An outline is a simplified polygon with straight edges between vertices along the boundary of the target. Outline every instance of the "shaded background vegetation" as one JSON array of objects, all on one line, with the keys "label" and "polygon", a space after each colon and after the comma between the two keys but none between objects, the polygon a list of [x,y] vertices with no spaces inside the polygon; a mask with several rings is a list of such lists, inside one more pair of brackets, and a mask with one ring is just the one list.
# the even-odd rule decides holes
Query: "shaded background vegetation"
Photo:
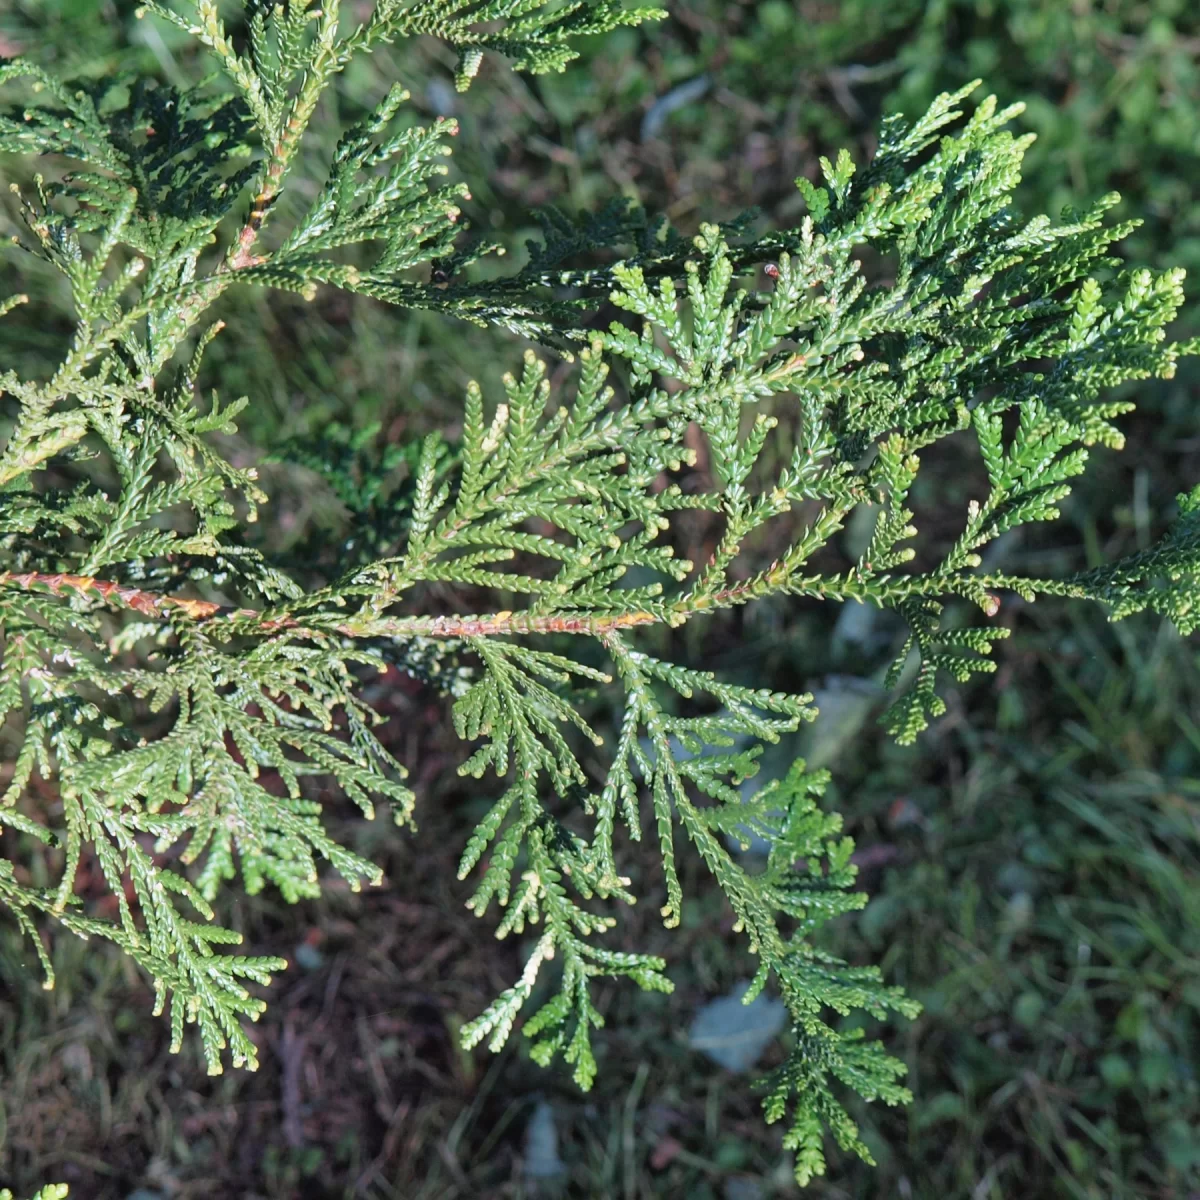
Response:
[{"label": "shaded background vegetation", "polygon": [[[875,681],[895,631],[857,611],[772,603],[673,634],[662,649],[710,667],[819,692],[824,716],[779,758],[800,750],[835,774],[828,803],[847,814],[871,904],[833,929],[830,946],[855,961],[876,961],[926,1005],[921,1019],[883,1032],[910,1067],[911,1109],[859,1113],[880,1163],[874,1171],[837,1155],[813,1197],[1200,1197],[1200,698],[1196,648],[1151,618],[1110,627],[1098,611],[1012,601],[995,677],[950,694],[950,713],[912,750],[891,746],[875,725]],[[696,879],[682,930],[658,929],[652,892],[626,922],[630,941],[666,955],[678,989],[671,998],[611,991],[597,1089],[582,1097],[562,1075],[533,1068],[516,1043],[497,1060],[457,1050],[456,1029],[511,979],[520,953],[466,913],[453,861],[482,802],[453,775],[460,753],[437,698],[397,677],[377,689],[396,751],[414,767],[422,830],[416,839],[333,808],[359,849],[382,862],[390,883],[360,897],[331,886],[323,900],[287,908],[269,895],[229,902],[252,947],[294,960],[259,1028],[263,1069],[208,1080],[194,1046],[172,1058],[145,983],[124,959],[68,938],[54,944],[59,988],[47,995],[14,929],[0,926],[0,1182],[19,1189],[62,1178],[83,1198],[300,1197],[769,1197],[795,1194],[779,1133],[764,1126],[747,1078],[724,1073],[686,1045],[695,1008],[750,973],[721,897]],[[1123,247],[1131,262],[1187,265],[1200,295],[1200,11],[1192,0],[680,0],[666,24],[604,38],[567,75],[527,80],[490,61],[467,97],[455,96],[445,49],[418,42],[349,72],[321,114],[313,159],[328,153],[339,126],[398,78],[425,111],[461,117],[455,167],[472,185],[471,221],[519,249],[536,204],[590,209],[624,193],[685,228],[756,205],[781,223],[799,211],[792,180],[841,143],[867,155],[881,112],[919,112],[934,94],[981,75],[989,91],[1029,103],[1021,124],[1039,133],[1018,198],[1030,214],[1117,190],[1144,225]],[[381,445],[456,423],[465,380],[510,368],[520,349],[500,335],[327,292],[310,305],[286,294],[230,300],[230,330],[212,349],[209,384],[252,397],[245,452],[288,436],[379,423]],[[1200,479],[1199,367],[1188,363],[1174,381],[1141,386],[1123,454],[1099,454],[1056,528],[1005,548],[1016,563],[1063,570],[1144,545],[1171,515],[1174,494]],[[116,0],[9,0],[0,13],[0,51],[24,50],[66,73],[97,74],[120,60],[173,81],[195,77],[190,49]],[[305,471],[275,466],[268,536],[281,548],[345,521],[334,498]],[[37,373],[66,331],[29,305],[0,324],[0,360]],[[943,455],[916,498],[929,526],[964,507],[972,483]],[[538,1182],[527,1171],[532,1114],[551,1115],[564,1174]],[[9,258],[26,291],[52,287]],[[1181,333],[1200,327],[1194,300]]]}]

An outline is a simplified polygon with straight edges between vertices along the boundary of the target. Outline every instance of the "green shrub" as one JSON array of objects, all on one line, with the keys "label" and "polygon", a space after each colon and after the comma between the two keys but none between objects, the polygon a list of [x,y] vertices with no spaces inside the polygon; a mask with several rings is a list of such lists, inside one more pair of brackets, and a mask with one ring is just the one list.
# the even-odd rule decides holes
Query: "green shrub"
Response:
[{"label": "green shrub", "polygon": [[[139,76],[63,82],[29,57],[0,65],[13,104],[0,118],[0,150],[44,160],[20,200],[39,306],[60,295],[70,313],[61,358],[47,377],[0,375],[9,426],[0,464],[4,656],[0,684],[13,764],[0,813],[13,854],[0,861],[0,896],[40,950],[37,921],[115,942],[152,977],[176,1047],[195,1023],[210,1071],[257,1061],[243,1022],[263,1011],[255,993],[285,961],[221,952],[241,938],[216,922],[212,905],[238,875],[248,894],[272,884],[288,902],[318,894],[321,859],[356,888],[380,878],[374,863],[330,838],[321,819],[334,791],[411,826],[416,803],[362,693],[369,676],[398,668],[445,695],[469,754],[462,775],[496,774],[499,794],[464,849],[459,876],[479,875],[469,907],[503,909],[498,932],[532,938],[521,977],[463,1031],[464,1044],[503,1045],[552,960],[559,988],[523,1025],[539,1063],[563,1056],[583,1088],[593,1083],[594,980],[621,976],[648,990],[670,990],[663,957],[607,944],[611,907],[636,900],[620,864],[623,838],[657,838],[669,927],[683,911],[675,844],[689,844],[716,880],[760,965],[746,1000],[771,984],[791,1013],[791,1051],[766,1085],[767,1118],[788,1118],[799,1181],[825,1170],[824,1135],[870,1158],[834,1086],[897,1105],[903,1066],[864,1034],[864,1019],[918,1010],[872,966],[851,966],[813,942],[825,922],[864,903],[839,818],[817,807],[828,777],[803,765],[750,794],[761,749],[816,716],[809,697],[730,680],[650,653],[643,636],[772,597],[865,603],[893,611],[910,630],[888,674],[887,729],[906,745],[946,709],[938,683],[992,670],[991,648],[1009,627],[943,619],[950,601],[995,618],[1004,594],[1098,600],[1117,618],[1148,609],[1192,630],[1200,548],[1200,491],[1180,496],[1178,520],[1162,541],[1108,565],[1054,579],[1001,571],[985,555],[1011,529],[1055,519],[1092,446],[1120,447],[1118,384],[1171,374],[1184,352],[1164,336],[1182,301],[1182,271],[1119,270],[1111,249],[1135,224],[1105,222],[1115,195],[1053,221],[1020,219],[1009,202],[1030,140],[1006,129],[1021,110],[986,100],[961,121],[970,86],[937,97],[919,120],[887,119],[870,162],[821,160],[823,186],[798,181],[807,215],[797,228],[762,231],[748,218],[685,236],[628,204],[574,220],[552,210],[521,269],[504,275],[459,221],[466,184],[444,182],[453,119],[418,125],[396,86],[342,133],[321,181],[304,187],[309,128],[327,86],[365,54],[421,33],[451,45],[464,91],[491,50],[531,73],[562,70],[577,38],[659,15],[609,4],[382,2],[359,25],[333,5],[245,6],[243,30],[202,0],[184,14],[151,2],[147,14],[207,46],[220,72],[182,89]],[[233,438],[248,401],[203,397],[209,345],[254,316],[227,294],[257,287],[315,298],[322,287],[508,332],[573,365],[553,373],[532,349],[494,397],[471,383],[457,429],[394,445],[372,430],[323,427],[246,452]],[[269,503],[257,466],[283,460],[314,470],[341,506],[341,529],[282,554],[255,530]],[[918,541],[911,502],[923,451],[938,444],[976,447],[980,485],[947,552]],[[104,922],[75,897],[76,869],[87,854],[116,898],[118,919]],[[32,879],[21,858],[37,842],[57,849],[58,884]],[[861,555],[841,562],[835,534],[862,512],[872,527]],[[598,730],[602,694],[620,715],[608,739]],[[740,853],[753,833],[771,844],[762,864]],[[692,559],[699,522],[713,534],[707,559]],[[0,302],[4,314],[30,301],[23,291]]]}]

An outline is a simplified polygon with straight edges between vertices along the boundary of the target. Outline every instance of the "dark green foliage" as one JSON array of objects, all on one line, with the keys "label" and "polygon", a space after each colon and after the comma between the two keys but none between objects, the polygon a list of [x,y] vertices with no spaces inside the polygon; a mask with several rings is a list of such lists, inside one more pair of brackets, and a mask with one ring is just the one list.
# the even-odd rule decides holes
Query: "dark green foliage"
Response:
[{"label": "dark green foliage", "polygon": [[[1172,375],[1182,347],[1163,335],[1182,302],[1182,271],[1119,270],[1110,248],[1134,226],[1103,223],[1115,196],[1059,221],[1020,218],[1010,202],[1029,140],[1006,129],[1021,107],[958,109],[974,85],[939,97],[918,120],[888,119],[871,162],[821,159],[823,186],[799,182],[808,214],[797,228],[759,232],[750,218],[685,238],[631,206],[576,221],[551,211],[527,267],[506,280],[480,280],[472,267],[488,247],[458,241],[460,184],[437,188],[454,122],[407,123],[408,93],[395,87],[340,139],[325,177],[286,229],[280,203],[323,89],[358,55],[412,33],[437,33],[454,47],[464,87],[488,48],[535,72],[562,68],[573,37],[656,15],[603,3],[380,4],[362,24],[341,20],[338,5],[250,6],[245,39],[228,32],[214,3],[200,0],[186,13],[146,6],[208,46],[231,90],[64,85],[22,60],[0,66],[0,82],[28,93],[0,119],[0,149],[80,164],[33,189],[24,244],[68,281],[76,330],[47,381],[0,376],[14,425],[0,459],[2,712],[12,723],[14,768],[0,823],[65,849],[57,887],[32,887],[4,860],[0,894],[27,931],[37,911],[77,933],[110,936],[153,976],[178,1046],[185,1021],[198,1023],[209,1068],[255,1060],[240,1019],[262,1009],[240,981],[265,981],[282,960],[216,955],[240,936],[214,924],[210,902],[239,871],[247,893],[272,883],[287,901],[316,894],[320,857],[355,887],[378,870],[325,833],[322,776],[370,815],[379,797],[406,823],[414,803],[361,695],[365,674],[395,665],[451,694],[456,732],[475,747],[460,772],[497,775],[500,793],[465,848],[460,877],[481,869],[471,909],[504,908],[499,934],[534,932],[521,977],[463,1031],[464,1044],[503,1044],[551,959],[561,966],[561,987],[525,1024],[539,1063],[561,1053],[584,1088],[595,1078],[593,980],[620,975],[648,990],[670,990],[663,958],[600,943],[616,921],[602,905],[635,901],[618,842],[653,824],[665,882],[664,922],[678,925],[684,903],[675,845],[689,842],[724,894],[760,965],[748,998],[772,981],[792,1013],[794,1049],[767,1086],[767,1116],[790,1116],[798,1179],[824,1171],[823,1130],[864,1157],[868,1149],[832,1085],[897,1104],[903,1067],[836,1016],[918,1011],[872,967],[848,967],[809,940],[824,921],[862,904],[838,820],[815,807],[826,780],[797,768],[747,801],[741,792],[763,749],[814,716],[809,697],[732,683],[637,648],[643,626],[674,626],[770,596],[863,601],[898,612],[912,630],[888,677],[898,692],[884,722],[909,743],[944,709],[938,683],[992,669],[991,647],[1007,628],[941,623],[947,604],[964,599],[992,619],[1004,592],[1098,599],[1120,617],[1149,608],[1191,630],[1200,564],[1194,497],[1157,547],[1075,576],[1049,579],[987,570],[980,552],[1017,526],[1054,519],[1092,445],[1120,446],[1118,383]],[[565,390],[532,350],[493,401],[469,385],[460,431],[371,454],[372,429],[262,448],[323,475],[351,526],[340,548],[302,545],[275,557],[249,536],[265,491],[224,442],[245,403],[196,402],[204,351],[222,328],[203,314],[234,285],[315,293],[320,284],[506,328],[578,354]],[[945,554],[920,558],[910,498],[925,448],[968,433],[988,479]],[[105,925],[74,904],[76,868],[87,851],[119,900],[119,921]],[[855,563],[834,562],[833,537],[865,506],[878,509],[872,539]],[[610,750],[585,710],[597,688],[616,693],[620,727]],[[752,871],[726,842],[749,825],[772,843],[764,869]],[[682,530],[699,516],[719,531],[707,562],[690,561]],[[61,798],[54,830],[28,800],[35,774]],[[295,578],[298,553],[323,579],[309,588]],[[449,595],[479,607],[439,613]],[[603,303],[621,315],[597,333]]]}]

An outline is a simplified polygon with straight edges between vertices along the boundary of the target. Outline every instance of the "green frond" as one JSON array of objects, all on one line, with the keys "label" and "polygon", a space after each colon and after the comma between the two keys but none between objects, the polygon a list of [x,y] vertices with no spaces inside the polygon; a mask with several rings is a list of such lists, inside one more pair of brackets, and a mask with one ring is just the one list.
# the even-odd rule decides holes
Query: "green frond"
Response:
[{"label": "green frond", "polygon": [[510,58],[515,69],[537,74],[562,70],[578,55],[571,41],[580,36],[606,33],[616,28],[663,18],[667,13],[656,7],[625,8],[619,0],[484,0],[478,3],[466,3],[461,0],[380,0],[370,18],[353,36],[361,46],[415,34],[433,35],[444,40],[459,54],[455,80],[459,91],[466,91],[478,73],[485,50]]},{"label": "green frond", "polygon": [[[495,246],[460,237],[464,184],[444,182],[453,121],[416,125],[398,88],[345,133],[299,207],[277,203],[308,158],[299,152],[325,89],[359,55],[416,33],[441,37],[457,52],[462,87],[492,52],[531,72],[561,70],[579,37],[660,15],[602,0],[379,0],[358,25],[336,3],[251,4],[228,26],[213,0],[148,3],[149,17],[173,22],[206,47],[219,74],[187,89],[136,81],[62,84],[30,61],[0,61],[0,150],[37,159],[18,244],[62,277],[75,327],[48,379],[0,378],[11,433],[0,452],[0,725],[12,751],[0,825],[61,850],[58,878],[42,888],[0,859],[0,897],[51,973],[39,927],[111,939],[152,977],[176,1047],[194,1023],[210,1070],[255,1059],[242,1023],[262,1010],[246,983],[265,984],[282,959],[238,956],[212,905],[229,886],[313,897],[327,868],[357,887],[380,872],[331,836],[323,819],[331,789],[370,816],[379,800],[410,826],[415,802],[376,728],[367,679],[396,667],[448,698],[469,778],[495,777],[493,802],[461,854],[474,913],[498,912],[497,936],[527,935],[532,947],[519,979],[464,1029],[464,1044],[500,1046],[521,1021],[539,1064],[562,1056],[583,1088],[595,1078],[596,978],[669,991],[665,960],[604,945],[620,907],[638,899],[620,864],[622,839],[654,830],[671,926],[686,904],[676,855],[696,853],[726,898],[760,966],[747,998],[770,985],[791,1013],[791,1053],[766,1086],[767,1119],[787,1119],[801,1183],[825,1170],[824,1138],[868,1156],[840,1092],[903,1104],[902,1069],[861,1024],[917,1009],[871,967],[851,967],[818,948],[823,924],[864,904],[839,819],[817,807],[827,779],[802,767],[750,794],[763,749],[817,716],[808,697],[737,684],[645,652],[641,626],[675,626],[770,596],[867,601],[899,612],[911,631],[889,668],[888,729],[906,743],[946,710],[940,684],[991,670],[1002,593],[1094,599],[1119,617],[1145,608],[1200,629],[1200,492],[1180,497],[1180,518],[1160,543],[1115,563],[1056,580],[986,572],[982,550],[1019,525],[1054,520],[1094,446],[1120,447],[1118,384],[1170,374],[1198,346],[1165,338],[1183,300],[1181,271],[1121,270],[1112,248],[1133,226],[1106,222],[1112,195],[1059,221],[1020,218],[1012,200],[1029,140],[1005,127],[1021,110],[986,99],[967,115],[968,88],[942,97],[918,120],[888,119],[872,161],[821,160],[822,185],[797,181],[809,213],[795,229],[762,230],[754,213],[688,238],[628,203],[577,218],[549,208],[522,270],[481,280],[472,265]],[[536,349],[493,391],[467,386],[460,430],[391,446],[374,427],[279,441],[261,456],[305,467],[342,509],[336,546],[317,532],[283,556],[251,534],[267,493],[230,436],[247,401],[199,395],[205,349],[222,328],[208,310],[241,282],[313,294],[320,285],[503,328],[574,357],[553,375]],[[954,544],[931,552],[912,512],[925,449],[952,436],[978,450],[988,483],[969,504]],[[115,921],[94,918],[72,892],[83,861],[93,860],[118,903]],[[869,544],[856,561],[833,562],[837,534],[862,505],[875,513]],[[701,510],[716,533],[702,561],[691,561],[685,513]],[[736,849],[754,833],[771,845],[765,866],[752,871]],[[35,777],[57,794],[52,819],[30,796]],[[0,300],[0,316],[28,300],[20,291]]]},{"label": "green frond", "polygon": [[1200,628],[1200,486],[1178,497],[1179,515],[1163,539],[1149,549],[1073,577],[1056,587],[1052,584],[1043,589],[1047,592],[1094,599],[1108,606],[1112,619],[1119,619],[1147,609],[1170,619],[1185,637]]}]

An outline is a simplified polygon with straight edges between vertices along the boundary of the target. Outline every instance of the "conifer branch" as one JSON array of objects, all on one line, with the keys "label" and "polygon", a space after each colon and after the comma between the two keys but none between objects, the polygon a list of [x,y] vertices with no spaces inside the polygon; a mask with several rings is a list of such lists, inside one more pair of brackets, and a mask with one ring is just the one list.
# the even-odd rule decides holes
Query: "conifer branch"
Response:
[{"label": "conifer branch", "polygon": [[[328,626],[312,624],[343,636],[366,638],[423,638],[452,639],[523,634],[583,634],[600,637],[611,631],[655,623],[654,614],[634,612],[610,615],[539,615],[527,612],[500,612],[492,614],[467,616],[384,617],[373,619],[342,620]],[[305,621],[297,617],[195,599],[165,596],[139,588],[86,576],[29,572],[20,574],[0,573],[0,587],[13,585],[28,591],[43,589],[57,597],[66,589],[85,599],[95,596],[107,603],[153,617],[175,615],[198,621],[220,618],[238,622],[240,632],[258,631],[264,634],[305,628]]]},{"label": "conifer branch", "polygon": [[[496,776],[494,801],[463,849],[460,877],[477,876],[471,909],[501,909],[499,936],[538,927],[521,976],[463,1031],[466,1043],[503,1044],[545,973],[558,969],[558,990],[523,1024],[539,1063],[563,1056],[584,1088],[595,1078],[596,978],[669,990],[663,958],[606,947],[614,907],[635,901],[620,842],[654,829],[671,926],[686,904],[675,855],[689,846],[714,876],[760,964],[753,989],[776,986],[792,1014],[793,1052],[767,1085],[767,1118],[789,1114],[799,1180],[824,1170],[823,1133],[868,1156],[834,1083],[890,1104],[907,1100],[895,1059],[841,1027],[838,1015],[916,1012],[874,969],[836,962],[812,941],[824,920],[862,905],[838,818],[817,808],[827,777],[796,768],[750,795],[761,752],[816,716],[809,697],[736,684],[640,650],[637,635],[771,596],[866,602],[898,612],[910,629],[887,674],[896,694],[883,721],[903,743],[945,709],[940,687],[992,669],[1002,594],[1096,600],[1116,618],[1149,608],[1190,631],[1200,624],[1200,493],[1180,497],[1178,520],[1158,544],[1114,563],[1054,580],[984,570],[987,545],[1025,523],[1054,520],[1094,446],[1121,447],[1119,383],[1171,375],[1180,356],[1200,349],[1164,336],[1183,300],[1182,272],[1118,271],[1110,249],[1133,225],[1106,223],[1113,196],[1056,223],[1019,217],[1011,201],[1029,139],[1008,132],[1020,106],[960,108],[972,88],[942,97],[918,120],[888,119],[871,163],[822,159],[823,186],[798,181],[809,213],[796,228],[757,232],[749,219],[684,236],[625,204],[577,220],[551,209],[526,267],[504,279],[472,277],[482,246],[461,239],[462,184],[441,184],[455,123],[412,124],[398,87],[343,135],[307,207],[286,230],[276,219],[323,91],[359,54],[420,32],[444,38],[458,53],[460,87],[492,51],[533,72],[563,68],[576,37],[659,16],[657,11],[582,0],[383,0],[346,32],[336,4],[247,5],[244,29],[227,28],[213,0],[147,10],[205,45],[227,82],[174,90],[149,82],[64,84],[30,61],[0,62],[0,87],[27,93],[0,116],[0,150],[73,165],[22,196],[23,246],[64,277],[76,330],[45,382],[0,376],[14,428],[0,454],[0,717],[14,768],[0,803],[0,828],[61,851],[58,881],[41,888],[0,858],[0,899],[31,937],[40,921],[116,943],[152,977],[176,1047],[194,1022],[210,1070],[255,1061],[243,1023],[262,1011],[245,982],[266,983],[283,960],[218,952],[240,939],[215,923],[212,901],[236,879],[250,893],[271,884],[288,902],[318,893],[321,862],[358,888],[379,870],[329,836],[322,819],[330,782],[370,817],[381,800],[407,826],[416,804],[362,694],[366,676],[398,666],[448,696],[469,777]],[[205,350],[222,329],[203,315],[234,284],[314,293],[321,285],[502,327],[577,354],[573,380],[558,394],[532,350],[494,398],[469,385],[460,435],[380,448],[374,431],[323,430],[318,448],[294,439],[263,448],[265,457],[314,469],[343,504],[350,533],[324,576],[319,553],[286,563],[252,536],[266,496],[255,469],[233,463],[220,446],[244,404],[198,400]],[[988,483],[921,571],[911,497],[926,449],[958,433],[975,439]],[[72,893],[85,854],[93,857],[119,905],[114,922],[91,917]],[[877,513],[870,542],[858,561],[829,564],[838,531],[866,505]],[[684,514],[701,512],[716,536],[703,562],[686,557]],[[428,613],[428,587],[472,595],[480,614]],[[772,846],[761,872],[738,857],[749,828]],[[870,279],[856,255],[865,244],[895,268],[885,283]],[[951,601],[975,605],[983,623],[944,622]],[[610,736],[586,696],[610,697],[616,717]],[[35,775],[56,790],[52,817],[32,796]],[[598,337],[589,319],[607,302],[621,315]],[[0,298],[0,319],[25,301]]]}]

